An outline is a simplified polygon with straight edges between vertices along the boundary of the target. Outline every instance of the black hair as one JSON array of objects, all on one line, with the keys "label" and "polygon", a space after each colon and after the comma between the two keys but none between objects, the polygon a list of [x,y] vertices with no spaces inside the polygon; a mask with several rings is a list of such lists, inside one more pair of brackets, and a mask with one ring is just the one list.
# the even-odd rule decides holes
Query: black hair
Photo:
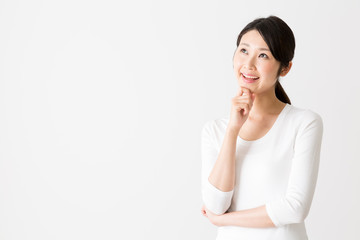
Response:
[{"label": "black hair", "polygon": [[281,19],[275,16],[270,16],[266,18],[258,18],[251,22],[242,30],[238,36],[237,41],[237,47],[241,40],[242,36],[246,33],[251,30],[257,30],[263,38],[270,50],[275,59],[280,62],[280,67],[278,71],[277,77],[278,77],[275,88],[275,94],[277,98],[281,101],[285,103],[292,104],[289,98],[285,92],[279,81],[279,76],[282,69],[288,67],[290,62],[294,58],[295,44],[295,38],[293,33],[289,26]]}]

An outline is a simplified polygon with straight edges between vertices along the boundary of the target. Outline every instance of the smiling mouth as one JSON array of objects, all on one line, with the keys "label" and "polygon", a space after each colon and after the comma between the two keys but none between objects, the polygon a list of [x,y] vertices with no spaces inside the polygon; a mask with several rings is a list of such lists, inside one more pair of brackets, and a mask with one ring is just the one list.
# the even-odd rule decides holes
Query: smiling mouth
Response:
[{"label": "smiling mouth", "polygon": [[245,73],[241,73],[241,76],[244,77],[242,78],[248,82],[254,82],[254,81],[259,79],[260,78],[255,76],[244,74]]}]

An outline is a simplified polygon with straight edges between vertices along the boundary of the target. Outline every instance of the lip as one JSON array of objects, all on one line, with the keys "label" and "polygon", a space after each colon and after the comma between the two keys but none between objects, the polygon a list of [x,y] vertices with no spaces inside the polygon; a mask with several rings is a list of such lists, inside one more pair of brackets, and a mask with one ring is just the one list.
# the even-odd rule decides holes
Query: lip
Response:
[{"label": "lip", "polygon": [[[259,79],[257,78],[258,79],[253,79],[247,78],[242,74],[244,73],[241,73],[241,79],[246,83],[253,83],[257,81]],[[252,77],[257,77],[255,75],[247,74],[245,75]]]},{"label": "lip", "polygon": [[250,74],[243,72],[245,73],[241,72],[239,73],[244,74],[247,76],[252,77],[258,77],[256,75]]}]

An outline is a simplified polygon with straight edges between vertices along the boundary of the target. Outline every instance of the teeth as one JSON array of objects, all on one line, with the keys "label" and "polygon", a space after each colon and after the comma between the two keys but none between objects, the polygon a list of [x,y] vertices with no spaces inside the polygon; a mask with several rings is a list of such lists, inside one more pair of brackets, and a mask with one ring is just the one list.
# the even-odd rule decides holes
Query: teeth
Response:
[{"label": "teeth", "polygon": [[249,76],[243,73],[242,72],[243,76],[245,76],[247,78],[253,78],[251,79],[259,78],[254,76]]}]

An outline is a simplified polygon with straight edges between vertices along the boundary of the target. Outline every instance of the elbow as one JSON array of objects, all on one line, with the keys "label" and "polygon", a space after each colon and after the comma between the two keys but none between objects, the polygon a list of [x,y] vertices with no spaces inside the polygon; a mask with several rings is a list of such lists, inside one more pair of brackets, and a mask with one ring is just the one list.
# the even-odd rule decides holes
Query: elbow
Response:
[{"label": "elbow", "polygon": [[223,214],[228,210],[229,206],[223,205],[216,205],[211,203],[211,202],[209,203],[205,201],[204,202],[204,203],[207,209],[213,213],[213,214],[217,215],[221,215]]},{"label": "elbow", "polygon": [[288,222],[293,223],[300,223],[304,222],[304,221],[308,214],[306,210],[302,208],[297,209],[295,212],[292,213],[292,214],[289,220],[291,220]]},{"label": "elbow", "polygon": [[207,209],[216,215],[221,215],[225,213],[229,208],[231,204],[231,199],[230,201],[229,197],[220,196],[208,195],[204,194],[203,197],[203,202]]},{"label": "elbow", "polygon": [[202,191],[202,195],[203,201],[207,209],[213,213],[217,215],[221,215],[225,213],[229,208],[232,202],[233,190],[226,192],[221,191],[215,187],[207,181],[206,181],[203,187]]},{"label": "elbow", "polygon": [[308,214],[309,210],[306,206],[306,204],[302,203],[303,202],[293,200],[293,201],[288,203],[289,208],[288,213],[288,222],[289,224],[300,223],[304,222]]},{"label": "elbow", "polygon": [[276,227],[281,227],[288,224],[295,224],[304,222],[308,214],[309,210],[309,209],[308,205],[303,202],[296,199],[287,197],[279,201],[273,202],[267,205],[267,210],[269,215],[273,222]]}]

